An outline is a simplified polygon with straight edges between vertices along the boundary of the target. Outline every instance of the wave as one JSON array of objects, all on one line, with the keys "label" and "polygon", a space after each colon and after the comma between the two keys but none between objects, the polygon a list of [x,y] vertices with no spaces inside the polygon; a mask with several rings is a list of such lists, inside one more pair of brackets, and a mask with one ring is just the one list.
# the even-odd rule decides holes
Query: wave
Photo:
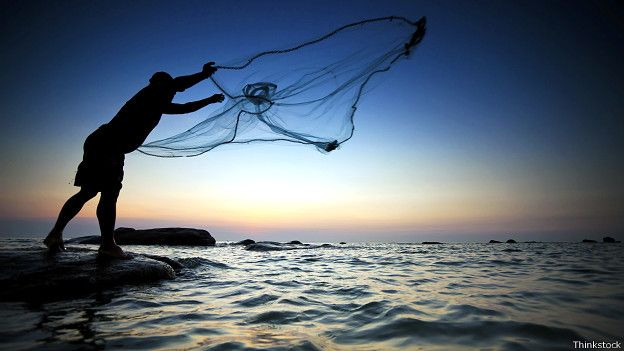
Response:
[{"label": "wave", "polygon": [[245,307],[254,307],[271,303],[279,298],[279,296],[270,294],[263,294],[261,295],[252,297],[241,300],[234,302],[236,304]]},{"label": "wave", "polygon": [[335,342],[342,344],[359,344],[363,342],[381,342],[394,339],[424,342],[440,345],[446,344],[451,345],[459,343],[475,346],[492,346],[494,342],[508,343],[519,338],[525,338],[527,345],[531,349],[556,349],[560,348],[570,349],[571,340],[582,340],[582,336],[570,329],[542,325],[528,322],[506,321],[481,321],[467,322],[429,321],[408,317],[394,319],[355,330],[350,328],[327,332],[327,336],[333,338]]}]

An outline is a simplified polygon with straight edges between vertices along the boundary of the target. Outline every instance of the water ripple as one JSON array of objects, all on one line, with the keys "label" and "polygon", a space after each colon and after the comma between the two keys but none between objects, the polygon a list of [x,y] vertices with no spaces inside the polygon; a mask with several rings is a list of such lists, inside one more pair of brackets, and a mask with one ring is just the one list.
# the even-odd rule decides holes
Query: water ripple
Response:
[{"label": "water ripple", "polygon": [[[176,279],[155,284],[114,289],[77,299],[62,300],[36,305],[0,302],[0,350],[91,350],[114,349],[188,350],[573,350],[572,340],[619,340],[624,320],[624,262],[624,245],[589,245],[557,243],[514,244],[510,246],[483,244],[448,244],[440,245],[356,243],[323,248],[320,244],[290,244],[261,242],[250,250],[226,244],[210,248],[127,247],[131,251],[174,258],[186,269]],[[32,242],[22,240],[14,243],[16,251],[33,246]],[[14,245],[5,239],[3,245]]]}]

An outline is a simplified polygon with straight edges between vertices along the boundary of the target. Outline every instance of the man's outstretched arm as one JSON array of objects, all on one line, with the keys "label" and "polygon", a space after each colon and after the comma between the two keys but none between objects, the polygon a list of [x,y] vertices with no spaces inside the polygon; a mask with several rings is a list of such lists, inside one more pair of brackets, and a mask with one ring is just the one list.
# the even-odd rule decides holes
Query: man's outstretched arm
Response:
[{"label": "man's outstretched arm", "polygon": [[163,114],[184,114],[194,112],[212,103],[221,102],[225,99],[223,94],[216,94],[208,98],[183,104],[179,104],[171,103],[164,109]]},{"label": "man's outstretched arm", "polygon": [[185,76],[181,76],[174,78],[174,83],[176,91],[180,92],[190,87],[191,87],[205,79],[209,78],[217,69],[212,65],[216,64],[213,62],[209,62],[204,65],[201,72]]}]

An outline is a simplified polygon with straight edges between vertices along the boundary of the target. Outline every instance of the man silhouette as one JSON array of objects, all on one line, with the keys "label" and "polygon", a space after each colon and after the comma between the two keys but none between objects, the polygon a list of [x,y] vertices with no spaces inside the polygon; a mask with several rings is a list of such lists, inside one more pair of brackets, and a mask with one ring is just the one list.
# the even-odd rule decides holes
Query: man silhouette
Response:
[{"label": "man silhouette", "polygon": [[86,202],[101,193],[96,212],[101,234],[99,253],[115,257],[126,257],[122,249],[116,244],[113,234],[116,216],[116,202],[122,186],[124,158],[126,153],[130,153],[139,147],[159,122],[162,114],[182,114],[194,112],[212,103],[221,102],[225,99],[222,94],[216,94],[204,99],[183,104],[171,103],[177,91],[181,92],[209,77],[217,70],[212,61],[204,65],[201,72],[190,75],[173,78],[166,72],[157,72],[151,78],[148,85],[142,89],[124,105],[109,123],[104,124],[85,139],[83,159],[79,165],[74,184],[80,187],[79,191],[68,199],[61,209],[56,223],[43,242],[52,251],[64,251],[62,232],[70,220],[76,216]]}]

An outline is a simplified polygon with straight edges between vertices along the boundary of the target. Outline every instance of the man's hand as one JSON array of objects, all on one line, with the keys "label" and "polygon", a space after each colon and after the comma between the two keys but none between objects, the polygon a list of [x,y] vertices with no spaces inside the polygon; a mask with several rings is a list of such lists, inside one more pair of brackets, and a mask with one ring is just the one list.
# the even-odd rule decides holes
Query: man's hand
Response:
[{"label": "man's hand", "polygon": [[213,73],[217,71],[217,68],[214,67],[215,62],[211,62],[213,61],[207,63],[203,66],[202,73],[206,74],[207,76],[211,76]]},{"label": "man's hand", "polygon": [[213,94],[209,99],[212,103],[216,103],[219,102],[219,103],[224,101],[224,95],[222,94]]}]

